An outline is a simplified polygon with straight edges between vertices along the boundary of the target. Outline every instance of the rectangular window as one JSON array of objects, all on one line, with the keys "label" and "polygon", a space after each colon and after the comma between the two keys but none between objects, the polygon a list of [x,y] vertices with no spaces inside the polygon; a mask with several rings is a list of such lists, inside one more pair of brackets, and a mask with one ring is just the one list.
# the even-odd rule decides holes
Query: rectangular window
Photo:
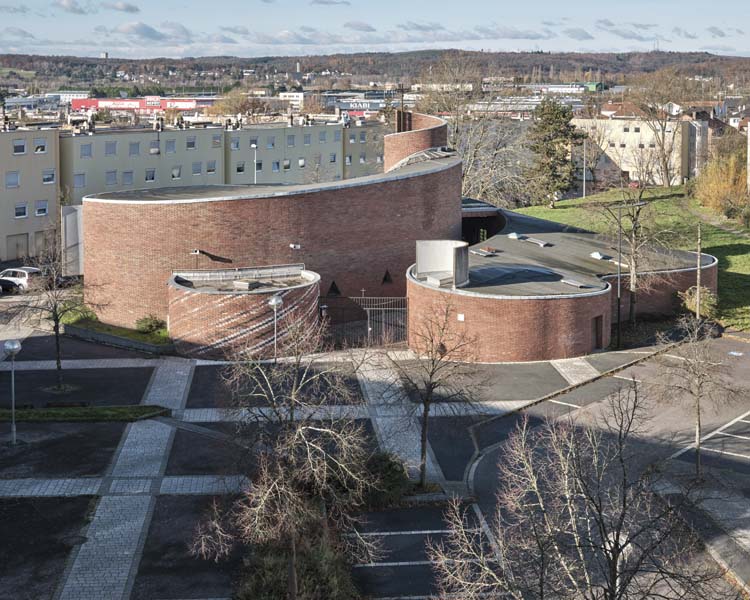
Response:
[{"label": "rectangular window", "polygon": [[279,161],[273,161],[272,164],[272,170],[274,173],[278,173],[280,170],[280,165]]},{"label": "rectangular window", "polygon": [[267,147],[268,149],[272,149],[275,148],[275,138],[274,136],[271,136],[267,137]]},{"label": "rectangular window", "polygon": [[213,148],[217,148],[221,147],[222,143],[222,135],[220,134],[215,134],[213,135],[212,136],[212,146]]},{"label": "rectangular window", "polygon": [[216,172],[216,161],[214,160],[210,160],[212,161],[207,161],[206,173],[209,175],[215,174]]},{"label": "rectangular window", "polygon": [[171,179],[174,180],[179,180],[181,177],[181,167],[182,166],[178,165],[177,166],[173,166],[171,170]]},{"label": "rectangular window", "polygon": [[33,142],[34,144],[34,154],[45,154],[47,151],[47,142],[46,138],[35,138]]},{"label": "rectangular window", "polygon": [[305,158],[299,158],[298,160],[298,164],[299,168],[305,168],[306,163]]},{"label": "rectangular window", "polygon": [[376,163],[380,164],[381,162],[382,164],[382,155],[377,155],[376,158]]},{"label": "rectangular window", "polygon": [[613,148],[616,147],[616,146],[615,142],[609,142],[609,147]]},{"label": "rectangular window", "polygon": [[326,131],[322,131],[320,132],[319,133],[319,143],[326,143]]},{"label": "rectangular window", "polygon": [[92,158],[93,154],[92,147],[92,143],[90,143],[80,145],[80,158],[85,159]]},{"label": "rectangular window", "polygon": [[245,172],[245,163],[246,162],[242,161],[241,162],[237,162],[236,167],[236,172],[237,174],[241,174]]},{"label": "rectangular window", "polygon": [[35,216],[39,217],[48,215],[48,200],[40,200],[35,202]]},{"label": "rectangular window", "polygon": [[640,127],[634,127],[634,132],[636,133],[640,133]]},{"label": "rectangular window", "polygon": [[626,148],[626,144],[624,143],[620,143],[619,147],[622,148]]},{"label": "rectangular window", "polygon": [[645,145],[641,143],[638,145],[639,149],[644,149],[645,147]]},{"label": "rectangular window", "polygon": [[656,144],[653,142],[649,144],[649,148],[656,148]]},{"label": "rectangular window", "polygon": [[110,171],[106,171],[105,175],[106,181],[106,185],[108,186],[112,186],[117,185],[117,172],[116,170],[112,170]]},{"label": "rectangular window", "polygon": [[284,171],[289,171],[291,167],[291,161],[288,159],[284,159],[283,162],[283,167]]},{"label": "rectangular window", "polygon": [[238,137],[232,137],[231,140],[231,150],[234,151],[238,151],[240,148],[240,138]]},{"label": "rectangular window", "polygon": [[149,145],[149,153],[152,155],[156,155],[160,154],[160,142],[157,138],[156,140],[150,140]]},{"label": "rectangular window", "polygon": [[197,146],[196,140],[196,136],[188,136],[186,142],[186,150],[195,150]]},{"label": "rectangular window", "polygon": [[258,144],[258,138],[256,137],[251,137],[249,141],[250,145],[250,149],[251,148],[255,147],[257,150]]},{"label": "rectangular window", "polygon": [[16,203],[14,213],[16,219],[25,218],[28,216],[28,211],[26,203]]},{"label": "rectangular window", "polygon": [[366,132],[360,132],[359,139],[360,143],[366,143]]},{"label": "rectangular window", "polygon": [[192,174],[193,176],[197,176],[202,175],[202,162],[193,162],[192,165]]},{"label": "rectangular window", "polygon": [[129,145],[129,155],[130,157],[139,156],[140,152],[140,143],[138,142],[130,142]]},{"label": "rectangular window", "polygon": [[336,129],[334,133],[334,141],[336,142],[340,142],[342,133],[340,129]]},{"label": "rectangular window", "polygon": [[311,144],[311,134],[304,134],[304,139],[303,137],[304,145],[306,146],[310,146]]},{"label": "rectangular window", "polygon": [[156,170],[152,168],[145,170],[145,181],[148,182],[155,182],[156,180]]},{"label": "rectangular window", "polygon": [[354,133],[350,133],[349,138],[349,143],[353,144],[356,143],[356,134]]},{"label": "rectangular window", "polygon": [[10,172],[6,172],[5,177],[5,189],[11,189],[20,187],[20,171],[11,171]]},{"label": "rectangular window", "polygon": [[263,162],[261,161],[257,161],[255,167],[256,172],[258,172],[262,171],[263,167]]},{"label": "rectangular window", "polygon": [[165,142],[165,153],[169,154],[173,154],[176,153],[176,140],[174,139],[167,139]]},{"label": "rectangular window", "polygon": [[287,146],[290,147],[295,147],[295,135],[287,135]]},{"label": "rectangular window", "polygon": [[85,173],[80,173],[78,174],[74,174],[74,189],[81,189],[86,187],[86,177]]},{"label": "rectangular window", "polygon": [[623,129],[623,132],[628,133],[630,130],[631,129],[627,126],[626,125]]},{"label": "rectangular window", "polygon": [[26,153],[26,143],[25,139],[14,139],[12,143],[13,151],[13,155],[20,155]]},{"label": "rectangular window", "polygon": [[46,169],[42,171],[42,183],[45,185],[54,184],[56,179],[56,173],[55,169]]},{"label": "rectangular window", "polygon": [[106,142],[105,143],[105,156],[116,156],[117,152],[117,142],[115,141],[108,141]]},{"label": "rectangular window", "polygon": [[124,171],[122,174],[122,185],[124,186],[128,186],[133,185],[134,179],[134,175],[133,171]]},{"label": "rectangular window", "polygon": [[352,163],[352,159],[351,155],[346,155],[345,158],[345,165],[351,165]]},{"label": "rectangular window", "polygon": [[361,153],[359,159],[360,164],[365,164],[366,162],[366,155],[365,153]]},{"label": "rectangular window", "polygon": [[329,162],[332,163],[336,163],[337,159],[336,153],[331,153],[330,155]]}]

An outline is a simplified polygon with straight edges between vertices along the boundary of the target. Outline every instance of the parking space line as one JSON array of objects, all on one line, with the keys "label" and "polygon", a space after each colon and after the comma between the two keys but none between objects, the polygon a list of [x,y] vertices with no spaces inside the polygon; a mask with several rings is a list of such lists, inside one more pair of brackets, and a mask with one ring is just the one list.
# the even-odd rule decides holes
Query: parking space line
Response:
[{"label": "parking space line", "polygon": [[[701,444],[715,436],[739,422],[750,423],[746,418],[750,415],[750,411],[747,411],[739,416],[718,428],[705,436],[701,440]],[[690,444],[690,445],[672,454],[668,459],[674,459],[695,448],[695,444]]]},{"label": "parking space line", "polygon": [[702,447],[701,450],[734,457],[742,458],[750,461],[750,456],[732,452],[715,449]]},{"label": "parking space line", "polygon": [[642,383],[642,381],[638,379],[633,378],[620,375],[613,375],[612,378],[614,378],[624,380],[630,382]]},{"label": "parking space line", "polygon": [[362,537],[377,537],[400,536],[429,535],[445,535],[450,533],[450,530],[444,530],[437,529],[433,530],[417,530],[397,531],[375,532],[360,532],[356,534],[346,534],[347,537],[353,537],[357,536]]},{"label": "parking space line", "polygon": [[718,432],[716,432],[720,435],[731,437],[744,440],[750,441],[750,436],[746,436],[729,433],[722,431]]},{"label": "parking space line", "polygon": [[581,408],[579,407],[581,406],[570,403],[553,399],[549,399],[548,402],[564,406],[571,407],[577,409]]},{"label": "parking space line", "polygon": [[390,562],[368,563],[357,564],[352,567],[356,568],[374,568],[397,567],[418,566],[433,565],[432,561],[426,560],[420,561],[408,561]]}]

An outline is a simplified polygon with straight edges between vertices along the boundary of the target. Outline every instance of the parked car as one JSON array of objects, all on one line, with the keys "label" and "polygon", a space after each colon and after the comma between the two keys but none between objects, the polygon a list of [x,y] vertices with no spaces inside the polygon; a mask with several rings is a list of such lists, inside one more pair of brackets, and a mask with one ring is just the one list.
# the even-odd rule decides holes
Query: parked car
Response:
[{"label": "parked car", "polygon": [[39,277],[41,273],[40,269],[32,267],[17,267],[3,270],[0,274],[0,279],[6,279],[18,285],[21,292],[22,291],[27,291],[33,282],[34,278]]},{"label": "parked car", "polygon": [[11,294],[20,292],[20,286],[14,281],[4,278],[0,278],[0,293],[5,294]]}]

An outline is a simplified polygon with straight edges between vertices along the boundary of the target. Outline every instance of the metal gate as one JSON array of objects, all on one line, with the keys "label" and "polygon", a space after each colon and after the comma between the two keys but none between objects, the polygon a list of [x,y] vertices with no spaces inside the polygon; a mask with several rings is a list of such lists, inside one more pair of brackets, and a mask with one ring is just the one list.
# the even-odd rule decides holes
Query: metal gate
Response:
[{"label": "metal gate", "polygon": [[332,332],[336,342],[353,346],[383,346],[403,343],[407,341],[408,325],[408,302],[406,297],[364,297],[334,298],[321,298],[321,312],[330,319]]}]

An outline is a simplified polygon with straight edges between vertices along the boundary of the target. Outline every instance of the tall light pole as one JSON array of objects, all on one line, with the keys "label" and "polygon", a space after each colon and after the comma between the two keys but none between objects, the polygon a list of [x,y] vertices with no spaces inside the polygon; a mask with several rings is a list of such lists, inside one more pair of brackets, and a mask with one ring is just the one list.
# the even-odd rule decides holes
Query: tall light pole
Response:
[{"label": "tall light pole", "polygon": [[274,364],[277,359],[277,322],[278,310],[282,307],[283,303],[283,298],[279,295],[273,295],[268,301],[268,305],[273,309],[274,315]]},{"label": "tall light pole", "polygon": [[254,151],[254,162],[253,166],[254,180],[254,185],[257,185],[257,144],[251,144],[251,147]]},{"label": "tall light pole", "polygon": [[20,351],[22,346],[19,340],[11,339],[13,340],[7,340],[4,344],[4,349],[11,359],[11,439],[11,443],[14,447],[17,443],[16,434],[15,405],[15,357]]},{"label": "tall light pole", "polygon": [[583,198],[586,198],[587,174],[586,149],[587,151],[586,142],[586,137],[583,140]]},{"label": "tall light pole", "polygon": [[622,205],[618,205],[618,250],[617,273],[617,350],[621,349],[621,272],[622,250]]}]

